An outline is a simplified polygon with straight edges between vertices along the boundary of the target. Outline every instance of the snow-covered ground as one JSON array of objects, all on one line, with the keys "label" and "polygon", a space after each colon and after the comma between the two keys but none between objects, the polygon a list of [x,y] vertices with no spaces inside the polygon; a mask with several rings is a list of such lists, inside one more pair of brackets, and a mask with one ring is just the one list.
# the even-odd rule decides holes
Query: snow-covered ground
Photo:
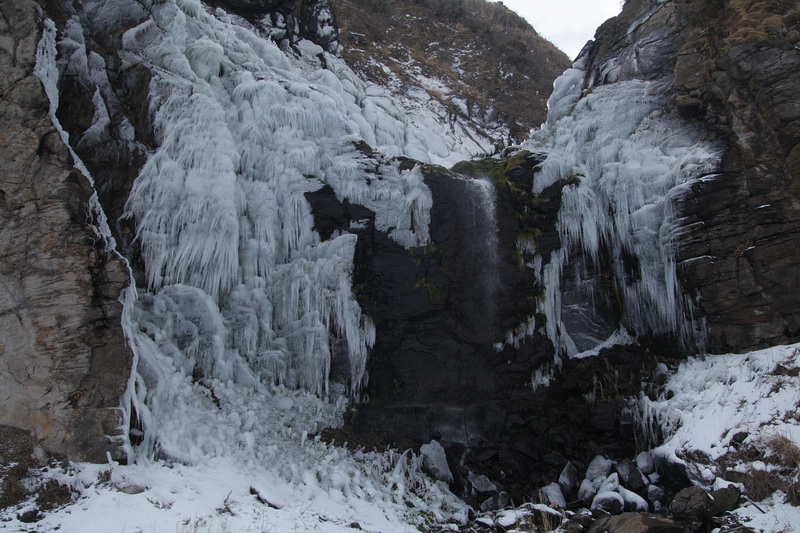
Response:
[{"label": "snow-covered ground", "polygon": [[30,504],[0,513],[2,528],[9,531],[58,531],[79,533],[150,532],[243,532],[274,533],[316,531],[328,533],[353,531],[356,523],[363,531],[409,533],[426,523],[460,523],[466,521],[466,507],[441,484],[422,474],[420,456],[392,452],[354,452],[324,442],[309,432],[335,422],[338,410],[307,393],[277,390],[273,394],[260,389],[245,397],[238,388],[219,384],[214,391],[229,391],[216,399],[218,406],[209,410],[209,420],[197,431],[215,431],[226,436],[198,435],[198,439],[211,438],[221,448],[189,464],[164,460],[141,460],[133,466],[74,464],[65,469],[57,466],[44,474],[72,487],[79,496],[73,504],[48,514],[38,523],[24,524],[14,517],[32,508]]},{"label": "snow-covered ground", "polygon": [[[729,483],[720,477],[718,461],[743,446],[752,445],[770,456],[769,440],[777,436],[785,438],[797,448],[800,442],[800,344],[770,348],[745,354],[726,354],[694,358],[682,363],[666,384],[663,396],[655,401],[644,399],[642,403],[644,424],[652,431],[663,431],[664,442],[651,451],[654,456],[685,465],[694,482],[707,487],[719,488]],[[736,512],[742,523],[759,531],[800,531],[800,508],[788,504],[785,493],[777,492],[764,502],[748,503]],[[768,471],[776,470],[769,460],[753,462],[734,461],[732,468],[743,474],[752,469]],[[800,464],[789,464],[789,481],[797,481]]]}]

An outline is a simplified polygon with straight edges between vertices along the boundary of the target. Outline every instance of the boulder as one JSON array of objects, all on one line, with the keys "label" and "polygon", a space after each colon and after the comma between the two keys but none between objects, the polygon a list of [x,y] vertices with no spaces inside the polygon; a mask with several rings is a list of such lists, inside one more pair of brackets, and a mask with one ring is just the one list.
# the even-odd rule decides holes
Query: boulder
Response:
[{"label": "boulder", "polygon": [[562,492],[566,497],[571,498],[577,493],[578,485],[578,472],[572,462],[568,462],[559,476],[558,483]]},{"label": "boulder", "polygon": [[741,497],[741,491],[734,485],[730,485],[726,487],[716,490],[710,492],[710,495],[713,500],[714,514],[719,515],[732,511],[739,507],[739,501]]},{"label": "boulder", "polygon": [[578,492],[578,500],[581,504],[585,505],[589,505],[597,492],[597,488],[594,483],[588,480],[589,479],[584,479],[581,483]]},{"label": "boulder", "polygon": [[619,476],[620,483],[627,488],[635,492],[642,490],[645,486],[645,480],[635,462],[629,459],[626,459],[616,464],[615,469]]},{"label": "boulder", "polygon": [[715,513],[714,503],[712,498],[706,491],[696,485],[680,490],[676,495],[670,505],[670,511],[677,517],[705,520],[710,519]]},{"label": "boulder", "polygon": [[656,471],[656,465],[652,455],[650,455],[650,452],[641,452],[636,457],[636,466],[643,475],[648,476]]},{"label": "boulder", "polygon": [[470,474],[468,477],[469,484],[473,493],[477,495],[487,495],[498,492],[498,490],[496,485],[490,481],[488,477],[482,474]]},{"label": "boulder", "polygon": [[667,500],[667,495],[665,491],[660,487],[656,485],[652,484],[648,486],[647,493],[647,498],[653,505],[654,510],[658,511],[666,504]]},{"label": "boulder", "polygon": [[541,488],[539,493],[542,501],[545,504],[563,509],[567,507],[566,499],[564,498],[559,483],[553,483]]},{"label": "boulder", "polygon": [[609,475],[613,466],[613,461],[603,456],[596,456],[591,462],[587,468],[585,479],[592,481],[602,477],[604,478]]},{"label": "boulder", "polygon": [[617,516],[602,518],[593,523],[588,530],[589,533],[602,533],[606,532],[621,533],[684,533],[687,525],[679,521],[666,518],[637,513],[625,513]]},{"label": "boulder", "polygon": [[625,505],[624,499],[622,497],[618,492],[606,491],[604,492],[599,492],[593,499],[590,507],[592,511],[600,510],[615,516],[623,512]]},{"label": "boulder", "polygon": [[443,481],[447,483],[452,483],[454,478],[448,464],[445,450],[439,442],[433,440],[429,443],[421,446],[420,453],[423,459],[423,469],[436,479]]}]

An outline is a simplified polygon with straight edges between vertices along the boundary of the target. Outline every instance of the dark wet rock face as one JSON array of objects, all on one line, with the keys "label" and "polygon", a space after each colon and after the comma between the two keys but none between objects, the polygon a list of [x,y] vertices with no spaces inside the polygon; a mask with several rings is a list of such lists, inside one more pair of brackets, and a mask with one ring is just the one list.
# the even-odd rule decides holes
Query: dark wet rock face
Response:
[{"label": "dark wet rock face", "polygon": [[359,419],[372,430],[392,432],[424,440],[436,435],[448,441],[475,444],[505,432],[501,404],[528,392],[525,385],[534,367],[549,356],[546,342],[537,350],[531,344],[518,350],[496,351],[493,345],[534,310],[525,306],[526,296],[534,297],[525,272],[519,269],[507,251],[514,248],[509,240],[515,238],[517,221],[498,201],[495,213],[490,198],[497,195],[492,185],[438,171],[427,171],[424,177],[433,194],[434,205],[430,227],[431,245],[405,250],[380,233],[375,233],[358,254],[355,283],[359,300],[377,327],[377,341],[370,358],[370,381],[365,394],[369,400],[359,410]]},{"label": "dark wet rock face", "polygon": [[273,38],[286,39],[291,45],[302,39],[306,39],[320,46],[329,52],[336,53],[339,48],[339,33],[336,15],[330,0],[207,0],[210,5],[217,6],[251,20],[258,20],[264,17],[268,17],[272,27],[278,31],[273,34]]}]

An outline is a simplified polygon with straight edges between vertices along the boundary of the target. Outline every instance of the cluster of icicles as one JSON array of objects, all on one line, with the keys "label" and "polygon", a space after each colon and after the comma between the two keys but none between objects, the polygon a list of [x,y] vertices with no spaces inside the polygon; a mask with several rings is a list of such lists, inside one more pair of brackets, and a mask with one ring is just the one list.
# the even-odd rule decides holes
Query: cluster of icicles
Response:
[{"label": "cluster of icicles", "polygon": [[[108,20],[128,20],[131,27],[122,36],[123,69],[142,63],[152,72],[149,100],[157,144],[134,183],[125,212],[134,219],[146,269],[147,286],[127,291],[124,325],[136,356],[135,370],[124,406],[126,424],[147,429],[139,450],[146,455],[183,456],[193,433],[190,410],[203,411],[188,389],[231,383],[246,388],[274,387],[304,390],[323,398],[356,395],[366,380],[366,358],[375,340],[375,328],[353,297],[352,274],[356,235],[341,231],[322,243],[305,194],[330,184],[339,199],[365,206],[375,213],[375,226],[406,247],[426,244],[432,198],[419,169],[403,170],[388,157],[367,157],[355,148],[364,139],[387,156],[411,154],[425,161],[425,143],[408,135],[402,111],[391,97],[366,85],[340,59],[329,54],[323,69],[318,57],[324,50],[304,41],[301,54],[283,51],[257,28],[220,10],[210,10],[195,0],[156,2],[86,2],[83,18],[73,15],[59,37],[49,22],[39,48],[39,72],[56,107],[58,75],[70,75],[95,88],[93,125],[79,141],[88,147],[110,136],[133,142],[133,128],[126,120],[114,127],[110,119],[121,106],[109,83],[103,58],[86,48],[85,31],[96,32]],[[333,361],[342,380],[333,384],[330,378]]]},{"label": "cluster of icicles", "polygon": [[[149,101],[158,148],[149,157],[131,190],[125,214],[134,218],[146,268],[147,287],[127,291],[124,326],[136,354],[136,367],[124,406],[126,424],[149,428],[140,447],[149,457],[159,452],[187,459],[214,452],[224,438],[200,438],[192,421],[202,419],[209,399],[190,392],[200,387],[281,387],[304,390],[323,398],[355,395],[364,384],[367,355],[375,340],[375,329],[352,295],[352,272],[356,235],[342,231],[321,242],[305,194],[329,184],[339,199],[366,206],[375,213],[375,225],[404,247],[426,244],[432,198],[419,169],[403,170],[389,158],[367,157],[354,147],[362,139],[388,156],[405,155],[427,161],[425,141],[412,134],[399,104],[374,87],[368,87],[338,58],[305,41],[296,55],[281,49],[255,27],[220,10],[209,10],[196,0],[132,1],[126,3],[86,2],[84,19],[72,17],[59,41],[51,23],[40,45],[39,69],[52,100],[56,98],[59,73],[90,80],[94,88],[95,121],[80,142],[90,145],[108,136],[117,102],[106,75],[104,59],[86,49],[83,26],[124,19],[132,22],[122,37],[123,68],[143,63],[152,74]],[[686,184],[716,165],[716,150],[678,117],[664,112],[666,80],[617,82],[582,95],[586,73],[581,60],[556,82],[547,125],[527,146],[549,153],[534,181],[535,195],[558,181],[574,178],[563,190],[558,225],[562,245],[546,264],[531,264],[545,290],[543,309],[548,323],[539,326],[532,317],[504,341],[514,346],[542,326],[564,356],[581,352],[561,319],[560,287],[565,265],[579,253],[587,264],[597,265],[605,252],[621,277],[625,271],[624,256],[635,256],[637,273],[618,280],[628,326],[638,333],[676,333],[695,343],[693,332],[683,331],[687,311],[675,274],[675,224],[671,206]],[[117,138],[133,140],[133,127],[124,120],[114,133]],[[346,379],[338,384],[329,380],[333,361]],[[490,185],[478,187],[488,206],[492,202]],[[590,273],[577,267],[575,275],[591,285]],[[496,234],[489,235],[493,255],[486,260],[496,262]],[[184,451],[188,443],[201,443],[191,452]]]}]

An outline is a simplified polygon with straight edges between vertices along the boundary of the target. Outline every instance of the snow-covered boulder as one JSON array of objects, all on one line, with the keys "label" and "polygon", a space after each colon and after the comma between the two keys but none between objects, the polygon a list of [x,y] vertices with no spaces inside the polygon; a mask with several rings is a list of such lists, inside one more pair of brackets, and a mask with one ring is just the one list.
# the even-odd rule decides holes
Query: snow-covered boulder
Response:
[{"label": "snow-covered boulder", "polygon": [[608,476],[613,466],[613,462],[609,459],[603,456],[596,456],[589,464],[585,477],[588,481],[593,481],[599,478],[604,478]]},{"label": "snow-covered boulder", "polygon": [[592,511],[599,510],[607,512],[613,515],[619,514],[623,512],[625,505],[624,499],[619,493],[610,491],[604,491],[597,494],[592,501],[590,508]]},{"label": "snow-covered boulder", "polygon": [[438,441],[432,440],[430,443],[422,445],[420,449],[420,453],[423,459],[423,469],[436,479],[449,483],[453,483],[453,476],[448,464],[446,454],[444,449]]},{"label": "snow-covered boulder", "polygon": [[539,492],[543,503],[564,509],[567,506],[565,498],[558,483],[553,483],[541,488]]}]

